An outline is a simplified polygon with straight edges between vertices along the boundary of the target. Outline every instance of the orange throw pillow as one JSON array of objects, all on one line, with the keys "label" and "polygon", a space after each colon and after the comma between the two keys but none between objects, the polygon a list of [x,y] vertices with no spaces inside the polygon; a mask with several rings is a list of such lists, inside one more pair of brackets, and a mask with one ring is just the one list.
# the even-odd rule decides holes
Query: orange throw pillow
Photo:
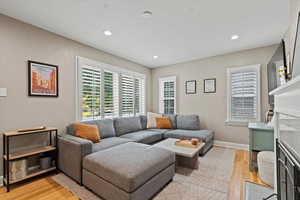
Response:
[{"label": "orange throw pillow", "polygon": [[172,129],[172,124],[170,118],[166,117],[158,117],[154,118],[156,119],[157,128],[160,129]]},{"label": "orange throw pillow", "polygon": [[81,123],[73,123],[73,124],[75,131],[75,136],[79,137],[92,141],[94,143],[100,142],[100,134],[97,126],[96,125],[92,125]]}]

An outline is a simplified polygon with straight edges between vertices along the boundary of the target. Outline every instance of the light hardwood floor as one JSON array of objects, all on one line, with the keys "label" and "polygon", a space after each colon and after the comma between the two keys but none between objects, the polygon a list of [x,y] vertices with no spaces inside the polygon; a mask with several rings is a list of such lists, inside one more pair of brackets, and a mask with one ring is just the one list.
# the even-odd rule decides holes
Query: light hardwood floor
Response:
[{"label": "light hardwood floor", "polygon": [[[52,174],[48,176],[33,180],[32,181],[18,186],[11,189],[10,193],[6,193],[5,187],[0,187],[0,199],[3,200],[65,200],[80,200],[66,189],[61,186],[51,179]],[[243,150],[235,150],[236,153],[235,158],[233,174],[231,180],[229,195],[228,200],[243,200],[244,192],[244,181],[250,181],[255,183],[264,185],[256,173],[249,171],[248,164],[248,152]]]}]

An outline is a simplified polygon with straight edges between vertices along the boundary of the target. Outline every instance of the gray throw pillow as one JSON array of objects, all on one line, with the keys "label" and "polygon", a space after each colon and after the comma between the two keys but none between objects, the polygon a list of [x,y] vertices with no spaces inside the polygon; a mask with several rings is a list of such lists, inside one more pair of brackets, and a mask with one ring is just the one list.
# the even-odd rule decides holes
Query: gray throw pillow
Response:
[{"label": "gray throw pillow", "polygon": [[117,137],[125,134],[128,133],[137,131],[142,130],[141,120],[140,117],[121,117],[119,118],[115,118],[114,121],[114,125]]},{"label": "gray throw pillow", "polygon": [[197,115],[177,115],[176,118],[177,125],[177,129],[194,130],[200,130],[200,123],[199,116]]}]

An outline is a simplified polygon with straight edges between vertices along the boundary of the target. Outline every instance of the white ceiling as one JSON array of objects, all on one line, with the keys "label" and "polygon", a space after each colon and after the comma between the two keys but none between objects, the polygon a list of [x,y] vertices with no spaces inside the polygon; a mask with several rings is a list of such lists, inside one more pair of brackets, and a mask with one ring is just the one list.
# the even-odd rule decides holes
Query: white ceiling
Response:
[{"label": "white ceiling", "polygon": [[[4,14],[83,43],[149,67],[155,67],[177,63],[236,51],[279,43],[288,27],[288,15],[289,5],[288,0],[0,0],[0,13]],[[150,10],[154,15],[150,18],[141,17],[144,10]],[[109,37],[103,35],[103,31],[109,29],[114,34]],[[233,41],[229,40],[233,34],[238,34],[240,39]],[[158,59],[154,60],[153,55],[159,55]]]}]

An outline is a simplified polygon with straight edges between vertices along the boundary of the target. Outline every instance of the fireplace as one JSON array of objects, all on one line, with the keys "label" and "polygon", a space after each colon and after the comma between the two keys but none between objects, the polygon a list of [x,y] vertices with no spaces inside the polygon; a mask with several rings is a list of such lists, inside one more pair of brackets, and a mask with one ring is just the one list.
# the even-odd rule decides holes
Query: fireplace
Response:
[{"label": "fireplace", "polygon": [[276,144],[276,148],[277,154],[276,152],[277,162],[277,188],[278,200],[300,200],[300,165],[299,163],[293,154],[284,143],[281,143],[277,138]]}]

